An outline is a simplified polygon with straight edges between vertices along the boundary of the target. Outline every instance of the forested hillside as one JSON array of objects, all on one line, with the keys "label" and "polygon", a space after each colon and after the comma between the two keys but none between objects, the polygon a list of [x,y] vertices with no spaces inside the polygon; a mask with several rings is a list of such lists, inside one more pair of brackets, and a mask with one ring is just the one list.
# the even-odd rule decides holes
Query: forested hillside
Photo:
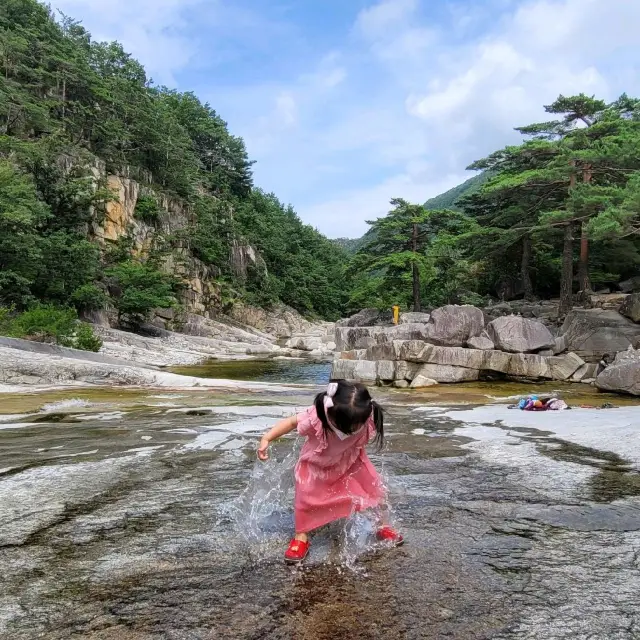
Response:
[{"label": "forested hillside", "polygon": [[[238,300],[263,305],[281,301],[306,314],[332,318],[340,316],[348,295],[340,281],[346,255],[337,245],[300,221],[293,209],[253,186],[251,164],[242,139],[230,133],[222,117],[191,93],[182,93],[153,85],[140,64],[115,43],[95,42],[81,25],[68,18],[56,18],[47,7],[33,0],[2,0],[0,14],[0,305],[23,309],[39,302],[88,310],[112,305],[121,317],[140,322],[154,307],[188,303],[183,294],[190,280],[203,277],[213,293],[206,301],[221,310]],[[108,216],[115,219],[110,233],[104,223]],[[127,206],[136,210],[132,220],[125,215]],[[114,193],[114,184],[123,194]]]},{"label": "forested hillside", "polygon": [[489,178],[489,174],[484,172],[469,179],[457,186],[444,193],[429,199],[423,206],[428,209],[448,209],[461,211],[460,201],[464,198],[474,193],[480,189]]},{"label": "forested hillside", "polygon": [[560,298],[560,314],[566,313],[573,305],[579,292],[584,299],[594,290],[605,287],[615,289],[620,280],[637,275],[640,261],[640,101],[624,95],[611,104],[583,95],[560,98],[544,109],[555,119],[518,128],[525,138],[522,144],[503,148],[469,167],[484,172],[455,189],[420,206],[396,199],[388,216],[373,221],[347,272],[352,277],[350,307],[402,305],[406,307],[434,306],[449,302],[481,303],[488,298]]}]

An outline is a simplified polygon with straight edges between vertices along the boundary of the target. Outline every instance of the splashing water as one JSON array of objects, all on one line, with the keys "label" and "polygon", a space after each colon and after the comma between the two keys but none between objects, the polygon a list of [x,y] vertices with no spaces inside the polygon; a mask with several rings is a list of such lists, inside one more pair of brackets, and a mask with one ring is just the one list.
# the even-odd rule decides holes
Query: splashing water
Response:
[{"label": "splashing water", "polygon": [[[281,555],[294,532],[294,468],[298,459],[303,440],[298,438],[293,448],[281,461],[273,458],[263,463],[256,462],[246,489],[237,499],[222,506],[220,514],[246,542],[250,558],[255,562],[265,561]],[[330,563],[354,572],[363,573],[365,569],[357,563],[362,556],[380,548],[376,540],[375,533],[381,519],[381,510],[368,510],[363,512],[355,512],[348,518],[331,523],[314,532],[307,565]],[[385,520],[392,523],[394,513],[388,507],[385,511]],[[384,468],[381,475],[386,486],[390,484]],[[358,500],[354,495],[354,503]]]},{"label": "splashing water", "polygon": [[93,403],[80,399],[74,399],[64,400],[43,405],[39,411],[46,413],[57,412],[67,409],[73,409],[86,408],[92,406]]}]

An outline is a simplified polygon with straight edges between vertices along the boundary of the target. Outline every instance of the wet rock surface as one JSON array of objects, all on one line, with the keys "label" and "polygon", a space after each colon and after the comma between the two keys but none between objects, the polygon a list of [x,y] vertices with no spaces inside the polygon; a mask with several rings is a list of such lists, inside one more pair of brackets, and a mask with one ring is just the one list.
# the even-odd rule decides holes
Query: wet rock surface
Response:
[{"label": "wet rock surface", "polygon": [[[500,639],[635,639],[640,633],[637,603],[640,586],[640,447],[636,433],[640,408],[566,411],[560,426],[556,416],[509,411],[505,406],[441,408],[428,399],[389,391],[380,397],[388,409],[388,447],[372,458],[388,480],[397,521],[408,543],[400,549],[386,550],[369,543],[370,531],[357,523],[337,526],[316,535],[308,563],[301,569],[288,569],[280,559],[293,522],[289,502],[295,438],[275,443],[272,462],[257,467],[253,451],[259,435],[268,424],[308,402],[314,389],[256,394],[148,392],[134,396],[112,390],[93,401],[67,399],[41,410],[37,395],[15,399],[0,396],[0,403],[21,413],[0,416],[0,638],[13,640],[85,638],[90,640],[321,639],[407,638]],[[49,413],[58,416],[54,424],[32,419]]]}]

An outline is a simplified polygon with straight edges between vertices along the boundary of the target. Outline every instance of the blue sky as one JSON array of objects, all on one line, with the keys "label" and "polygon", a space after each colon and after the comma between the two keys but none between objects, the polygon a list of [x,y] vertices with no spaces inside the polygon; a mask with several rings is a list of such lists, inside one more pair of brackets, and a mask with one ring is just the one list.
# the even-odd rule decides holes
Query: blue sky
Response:
[{"label": "blue sky", "polygon": [[637,38],[640,10],[639,0],[269,0],[52,0],[52,6],[83,22],[97,39],[118,40],[142,62],[157,83],[192,91],[211,104],[229,124],[231,132],[245,138],[251,159],[255,159],[255,183],[296,208],[301,218],[331,237],[357,237],[367,229],[365,221],[384,215],[393,196],[420,203],[471,176],[464,168],[474,160],[519,138],[512,127],[545,118],[542,107],[559,95],[583,92],[610,99],[624,92],[640,95],[640,49]]}]

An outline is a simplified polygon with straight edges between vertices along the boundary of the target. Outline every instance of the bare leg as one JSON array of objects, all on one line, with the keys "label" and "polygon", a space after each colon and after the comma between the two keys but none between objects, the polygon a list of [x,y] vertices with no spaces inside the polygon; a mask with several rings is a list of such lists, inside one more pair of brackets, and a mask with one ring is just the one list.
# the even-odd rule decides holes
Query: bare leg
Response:
[{"label": "bare leg", "polygon": [[302,533],[296,533],[295,535],[295,539],[304,542],[308,542],[308,534],[306,533],[300,532]]}]

